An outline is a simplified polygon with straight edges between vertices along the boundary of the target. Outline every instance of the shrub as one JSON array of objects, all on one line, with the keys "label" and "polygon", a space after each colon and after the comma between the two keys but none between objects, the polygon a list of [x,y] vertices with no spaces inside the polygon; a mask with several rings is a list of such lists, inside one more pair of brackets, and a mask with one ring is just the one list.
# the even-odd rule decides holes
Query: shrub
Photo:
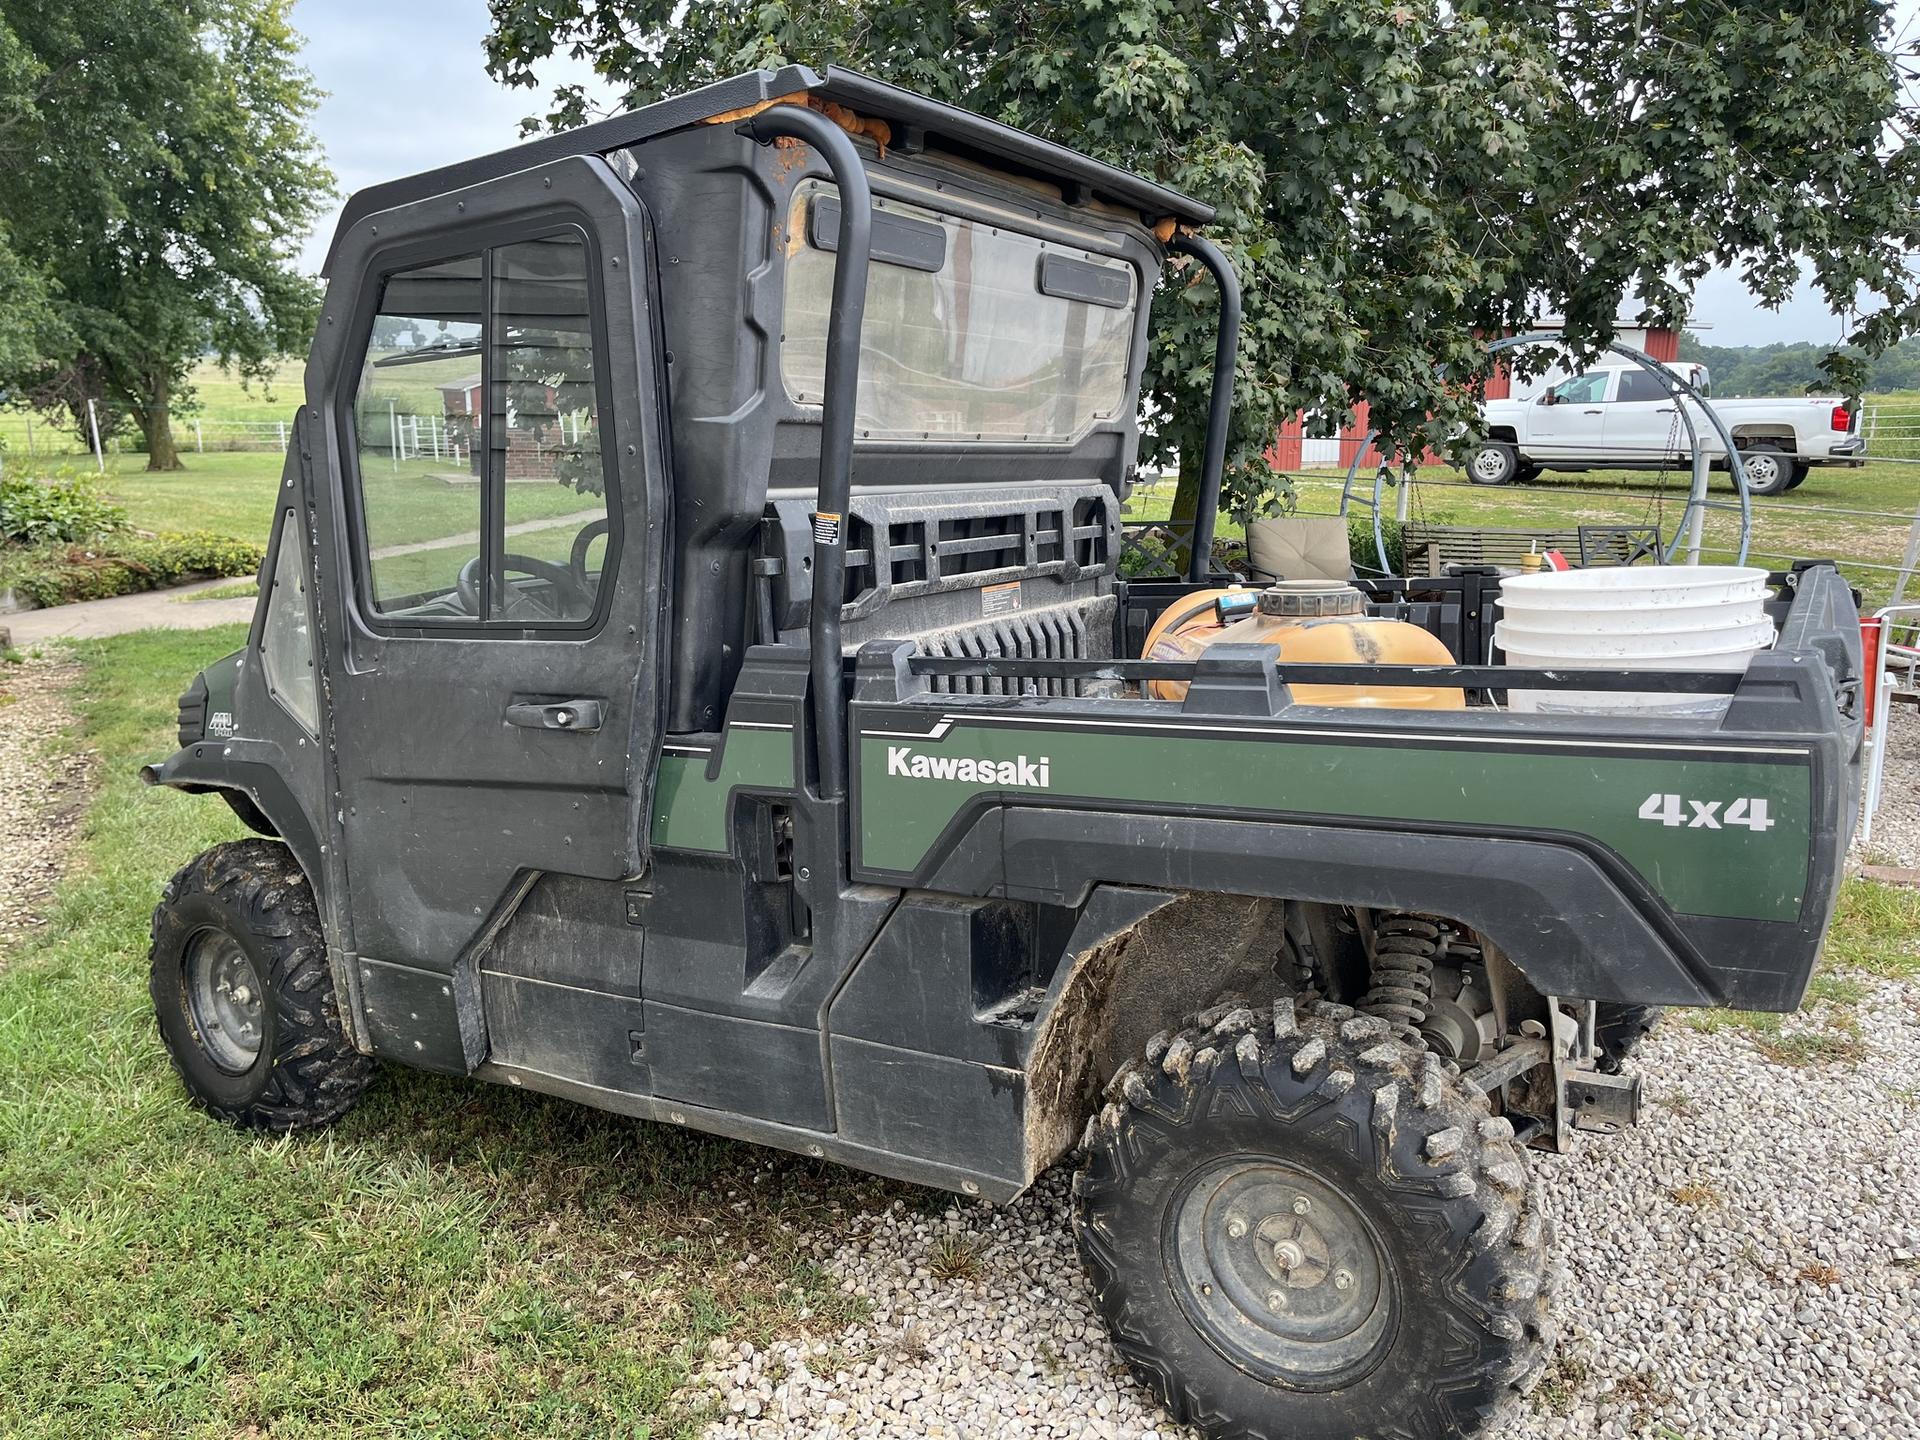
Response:
[{"label": "shrub", "polygon": [[127,513],[102,493],[93,477],[64,471],[44,480],[28,476],[0,476],[0,542],[25,545],[90,542],[126,530]]},{"label": "shrub", "polygon": [[20,597],[42,607],[170,587],[196,580],[257,575],[264,557],[263,546],[208,531],[137,536],[118,535],[93,545],[55,543],[0,550],[0,590],[11,589]]},{"label": "shrub", "polygon": [[[1379,577],[1380,561],[1375,541],[1372,514],[1362,511],[1348,516],[1348,536],[1351,561],[1356,574],[1365,577]],[[1402,575],[1405,569],[1404,537],[1400,521],[1389,515],[1381,515],[1380,520],[1380,540],[1385,550],[1390,575]]]}]

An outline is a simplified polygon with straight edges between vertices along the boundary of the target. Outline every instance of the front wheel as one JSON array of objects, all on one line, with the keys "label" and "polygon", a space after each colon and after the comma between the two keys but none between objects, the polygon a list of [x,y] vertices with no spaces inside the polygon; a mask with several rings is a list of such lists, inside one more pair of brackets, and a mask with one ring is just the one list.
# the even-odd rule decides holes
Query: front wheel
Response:
[{"label": "front wheel", "polygon": [[1471,482],[1478,485],[1495,486],[1504,485],[1514,481],[1520,472],[1521,464],[1516,447],[1507,442],[1490,440],[1480,445],[1469,458],[1466,471]]},{"label": "front wheel", "polygon": [[1741,452],[1747,475],[1747,487],[1750,494],[1768,496],[1784,493],[1792,488],[1797,467],[1792,456],[1774,447],[1761,447]]},{"label": "front wheel", "polygon": [[1351,1440],[1388,1424],[1408,1440],[1477,1436],[1542,1365],[1548,1347],[1547,1228],[1511,1127],[1431,1055],[1391,1038],[1385,1023],[1333,1005],[1302,1013],[1285,1000],[1274,1011],[1242,1009],[1154,1042],[1116,1077],[1108,1105],[1089,1126],[1084,1167],[1075,1181],[1076,1236],[1118,1348],[1173,1417],[1216,1437],[1283,1440]]},{"label": "front wheel", "polygon": [[341,1024],[315,899],[300,867],[283,845],[255,838],[216,846],[187,863],[169,882],[152,919],[150,990],[162,1038],[191,1098],[216,1117],[241,1127],[283,1132],[329,1123],[350,1109],[372,1077],[372,1060],[353,1048]]}]

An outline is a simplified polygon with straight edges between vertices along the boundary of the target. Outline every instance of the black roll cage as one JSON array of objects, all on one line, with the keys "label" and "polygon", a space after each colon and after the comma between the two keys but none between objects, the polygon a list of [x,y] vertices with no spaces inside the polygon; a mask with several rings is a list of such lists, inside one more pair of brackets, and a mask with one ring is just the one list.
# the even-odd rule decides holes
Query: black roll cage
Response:
[{"label": "black roll cage", "polygon": [[[847,740],[841,716],[845,677],[839,597],[844,589],[846,515],[850,504],[861,338],[872,237],[871,192],[863,162],[846,131],[818,111],[789,103],[770,106],[744,122],[745,131],[764,144],[784,136],[799,139],[819,150],[839,191],[834,278],[827,339],[819,462],[812,542],[812,602],[809,608],[809,645],[817,795],[827,802],[847,794]],[[1167,248],[1193,257],[1213,275],[1220,293],[1221,307],[1200,493],[1188,576],[1195,583],[1207,575],[1231,412],[1242,300],[1236,274],[1224,253],[1199,235],[1176,232]]]}]

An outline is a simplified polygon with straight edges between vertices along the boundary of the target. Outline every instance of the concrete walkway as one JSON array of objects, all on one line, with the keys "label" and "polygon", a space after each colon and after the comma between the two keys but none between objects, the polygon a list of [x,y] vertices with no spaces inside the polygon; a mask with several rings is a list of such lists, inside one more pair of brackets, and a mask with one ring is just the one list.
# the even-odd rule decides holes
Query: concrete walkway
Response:
[{"label": "concrete walkway", "polygon": [[151,591],[0,616],[0,629],[10,630],[14,647],[21,648],[54,638],[90,639],[150,628],[200,629],[252,619],[256,597],[186,602],[181,597],[242,582],[230,577],[162,591]]},{"label": "concrete walkway", "polygon": [[[187,586],[10,614],[0,614],[0,629],[9,629],[16,648],[58,638],[96,638],[149,628],[200,629],[252,619],[257,597],[181,603],[183,598],[202,591],[237,584],[242,577],[201,582]],[[381,547],[373,552],[373,559],[383,559],[461,545],[477,547],[481,536],[476,532]],[[604,510],[585,511],[507,525],[504,532],[508,537],[568,526],[577,528],[604,515]]]}]

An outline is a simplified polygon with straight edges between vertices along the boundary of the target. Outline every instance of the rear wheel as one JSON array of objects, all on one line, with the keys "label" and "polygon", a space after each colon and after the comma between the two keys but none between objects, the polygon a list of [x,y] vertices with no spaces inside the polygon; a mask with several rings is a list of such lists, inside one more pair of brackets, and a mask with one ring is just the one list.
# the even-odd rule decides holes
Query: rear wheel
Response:
[{"label": "rear wheel", "polygon": [[1796,466],[1792,456],[1772,446],[1761,446],[1741,453],[1747,474],[1747,487],[1750,494],[1766,496],[1783,493],[1792,488]]},{"label": "rear wheel", "polygon": [[191,1097],[213,1115],[238,1126],[275,1131],[305,1128],[337,1120],[358,1098],[372,1076],[372,1061],[353,1048],[341,1024],[316,905],[304,874],[284,846],[262,839],[216,845],[184,866],[169,883],[153,916],[150,986],[161,1036]]},{"label": "rear wheel", "polygon": [[1492,486],[1504,485],[1516,479],[1520,469],[1520,461],[1516,447],[1504,441],[1490,440],[1481,444],[1470,456],[1467,466],[1468,477],[1473,484]]},{"label": "rear wheel", "polygon": [[1168,1411],[1212,1436],[1272,1440],[1343,1440],[1378,1432],[1387,1417],[1408,1440],[1476,1435],[1538,1369],[1548,1349],[1547,1228],[1510,1126],[1430,1054],[1391,1038],[1385,1022],[1330,1005],[1300,1014],[1284,1000],[1276,1010],[1238,1009],[1155,1042],[1116,1077],[1107,1107],[1089,1125],[1085,1163],[1075,1182],[1076,1237],[1118,1347]]}]

